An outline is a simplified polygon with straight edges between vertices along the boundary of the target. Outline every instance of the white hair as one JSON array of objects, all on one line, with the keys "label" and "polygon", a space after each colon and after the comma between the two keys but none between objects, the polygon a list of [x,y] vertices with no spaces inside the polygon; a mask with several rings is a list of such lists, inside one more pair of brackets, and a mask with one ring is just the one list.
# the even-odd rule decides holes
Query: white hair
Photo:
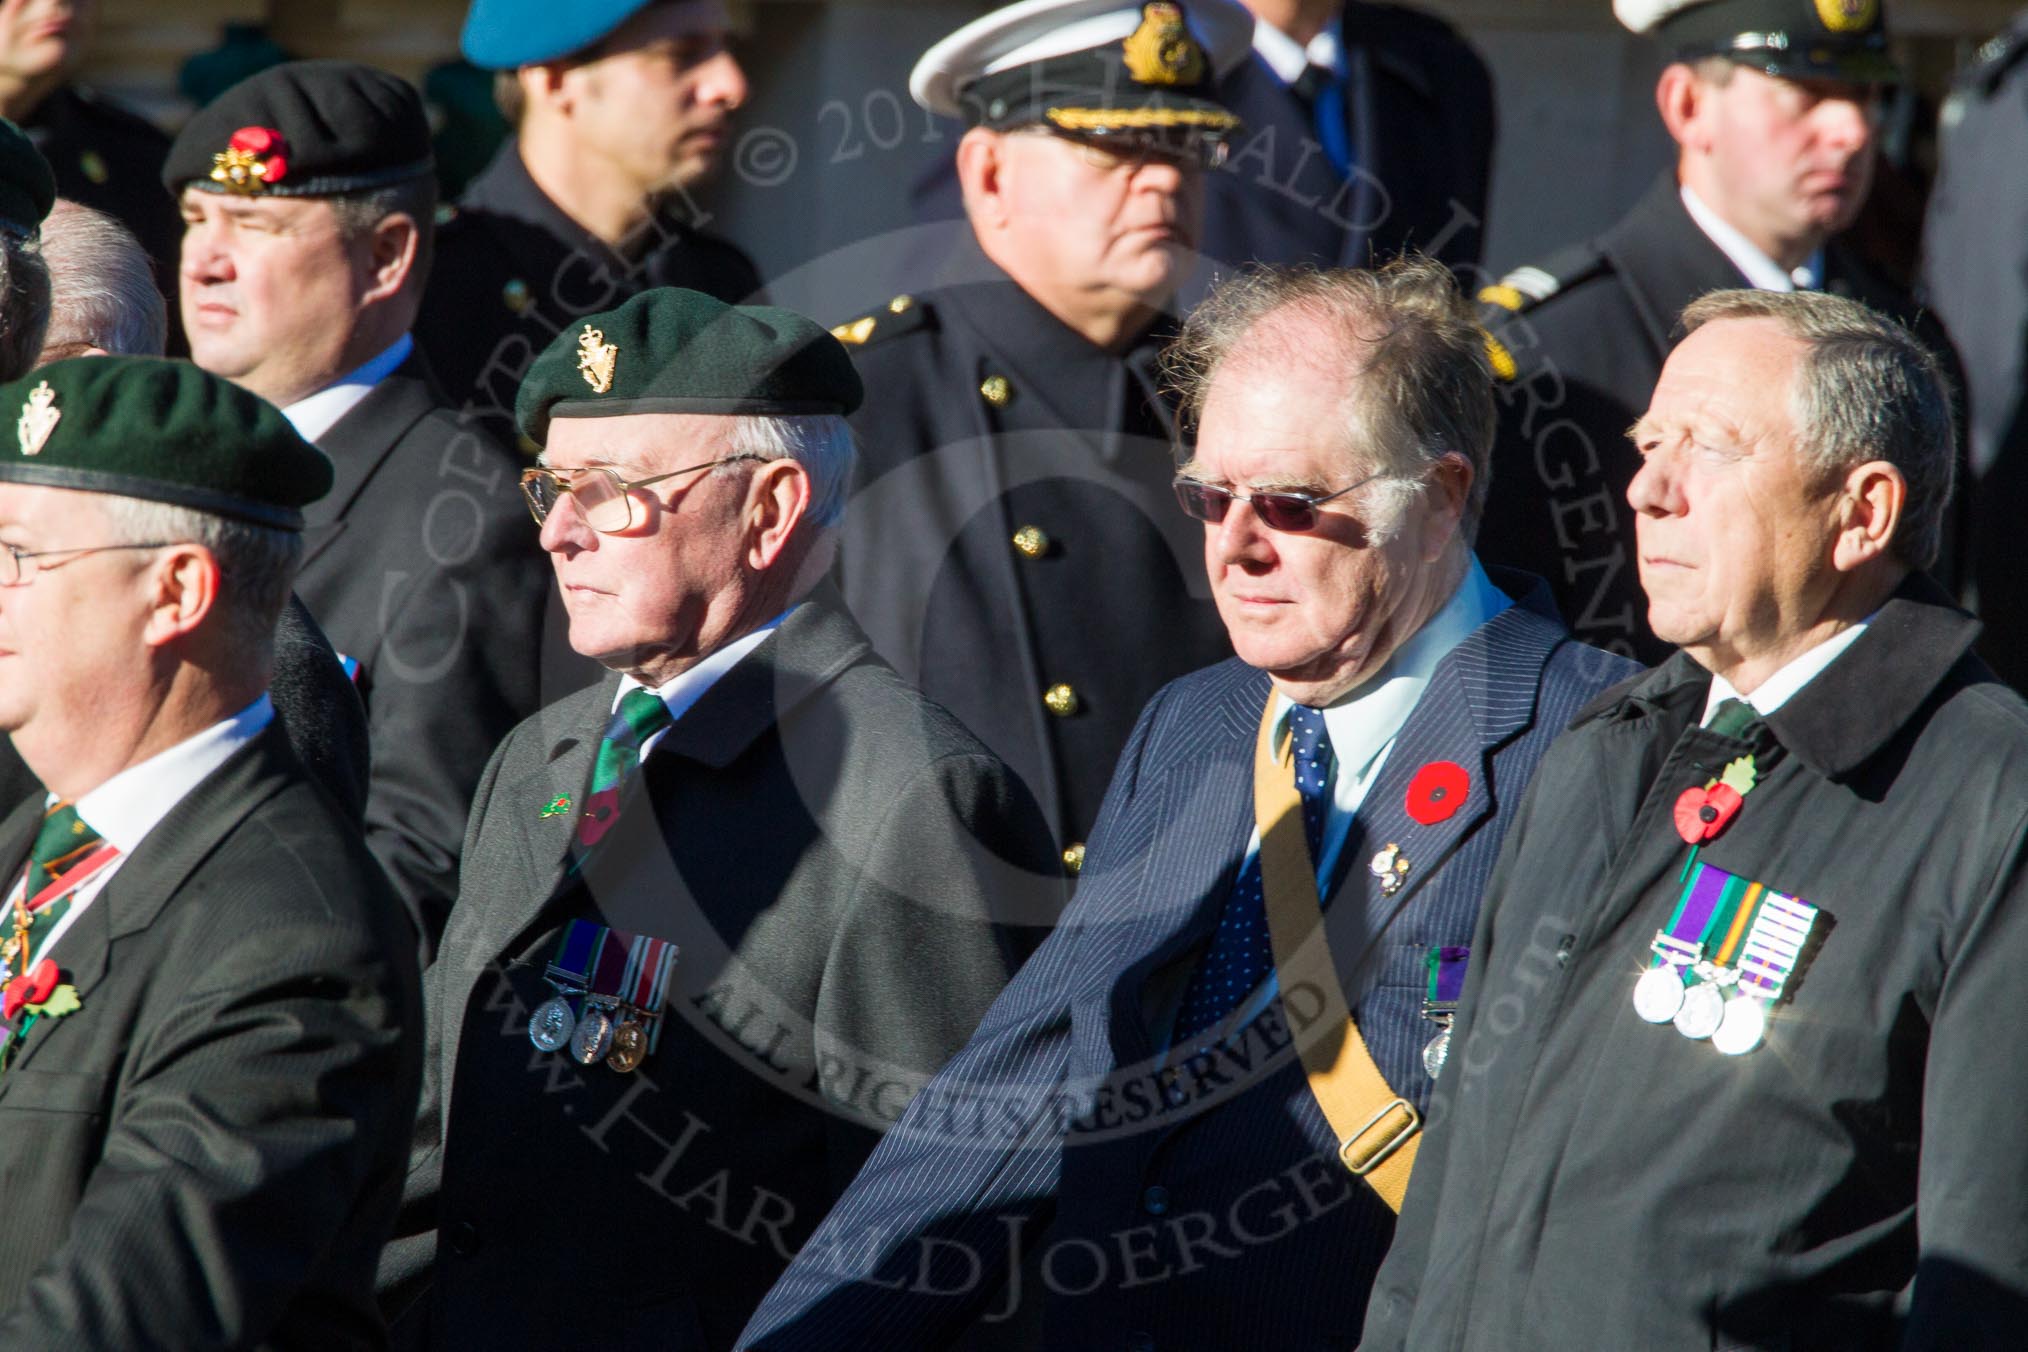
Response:
[{"label": "white hair", "polygon": [[802,465],[811,480],[811,500],[807,517],[818,528],[832,528],[842,520],[854,461],[855,446],[850,426],[841,415],[827,414],[786,416],[744,415],[737,417],[730,438],[730,451],[737,455],[749,455],[768,460],[791,459]]},{"label": "white hair", "polygon": [[50,317],[38,364],[96,349],[115,355],[159,356],[165,351],[167,330],[166,303],[156,283],[152,263],[133,235],[113,217],[70,200],[59,198],[42,227],[42,256],[50,276]]}]

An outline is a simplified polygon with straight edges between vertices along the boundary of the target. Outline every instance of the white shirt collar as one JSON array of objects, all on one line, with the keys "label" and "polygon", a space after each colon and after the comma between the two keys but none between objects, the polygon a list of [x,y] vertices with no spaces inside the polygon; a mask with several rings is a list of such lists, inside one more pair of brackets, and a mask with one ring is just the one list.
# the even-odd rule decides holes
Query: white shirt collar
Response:
[{"label": "white shirt collar", "polygon": [[1804,264],[1793,270],[1786,270],[1709,207],[1685,184],[1679,187],[1682,202],[1695,223],[1741,272],[1754,288],[1776,291],[1814,290],[1821,286],[1823,274],[1823,253],[1818,249]]},{"label": "white shirt collar", "polygon": [[1254,23],[1253,50],[1285,85],[1293,85],[1310,65],[1321,66],[1342,79],[1348,72],[1340,19],[1335,15],[1306,47],[1278,28],[1264,21]]},{"label": "white shirt collar", "polygon": [[81,797],[75,805],[80,816],[126,856],[131,854],[169,811],[271,722],[275,713],[269,696],[265,693],[246,708],[134,766],[129,767]]},{"label": "white shirt collar", "polygon": [[[741,660],[761,645],[797,607],[791,607],[751,632],[719,648],[682,673],[655,689],[669,709],[673,723],[698,702],[712,686]],[[612,711],[616,712],[623,697],[631,690],[647,688],[631,676],[623,676],[613,700]],[[640,754],[643,762],[666,728],[642,742]]]},{"label": "white shirt collar", "polygon": [[1751,696],[1742,696],[1725,677],[1714,673],[1701,725],[1709,723],[1718,705],[1726,699],[1741,699],[1762,716],[1770,715],[1787,702],[1834,661],[1861,636],[1871,622],[1869,618],[1829,638],[1783,666],[1759,686]]},{"label": "white shirt collar", "polygon": [[[1392,655],[1382,670],[1323,712],[1342,786],[1349,780],[1364,783],[1378,759],[1388,749],[1424,693],[1440,661],[1484,623],[1510,606],[1512,601],[1491,583],[1475,556],[1470,556],[1468,571],[1448,601]],[[1286,719],[1294,703],[1281,695],[1277,708],[1277,721]]]},{"label": "white shirt collar", "polygon": [[313,442],[325,434],[378,384],[407,360],[414,347],[412,336],[405,332],[395,343],[381,353],[327,387],[285,407],[282,411],[303,438]]}]

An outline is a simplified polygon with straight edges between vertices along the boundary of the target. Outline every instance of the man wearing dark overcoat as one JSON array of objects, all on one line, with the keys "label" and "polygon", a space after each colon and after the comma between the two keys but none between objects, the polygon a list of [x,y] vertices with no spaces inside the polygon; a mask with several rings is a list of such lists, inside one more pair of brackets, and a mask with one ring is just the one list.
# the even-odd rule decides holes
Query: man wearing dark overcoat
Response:
[{"label": "man wearing dark overcoat", "polygon": [[1072,911],[887,1140],[750,1326],[744,1346],[772,1349],[953,1346],[1021,1309],[1049,1348],[1332,1346],[1358,1321],[1411,1171],[1432,1085],[1447,1075],[1445,1020],[1465,972],[1479,896],[1522,785],[1569,715],[1632,665],[1568,640],[1537,579],[1483,571],[1470,548],[1494,417],[1486,354],[1468,304],[1443,266],[1423,258],[1371,272],[1266,272],[1232,282],[1190,317],[1175,357],[1188,408],[1200,417],[1195,455],[1176,482],[1239,657],[1169,684],[1144,711],[1113,780]]},{"label": "man wearing dark overcoat", "polygon": [[1057,909],[1061,881],[1038,808],[1002,763],[878,659],[824,579],[853,458],[847,415],[862,393],[845,349],[809,319],[771,307],[733,308],[695,291],[648,291],[546,350],[521,393],[521,427],[545,452],[523,480],[569,611],[572,646],[610,669],[605,681],[543,710],[512,732],[486,771],[466,839],[459,901],[428,983],[430,1076],[401,1229],[383,1264],[384,1297],[402,1346],[724,1348],[914,1090],[960,1046]]},{"label": "man wearing dark overcoat", "polygon": [[542,602],[549,584],[516,492],[514,456],[480,431],[459,425],[411,336],[430,263],[435,191],[427,120],[418,93],[402,79],[352,62],[310,61],[274,66],[228,90],[182,128],[163,174],[184,215],[181,303],[194,361],[279,405],[295,427],[330,455],[338,476],[333,492],[309,511],[298,593],[353,671],[370,725],[369,841],[409,906],[427,958],[455,893],[457,856],[472,793],[492,748],[539,703]]},{"label": "man wearing dark overcoat", "polygon": [[1174,324],[1164,313],[1195,259],[1205,177],[1239,123],[1214,95],[1216,77],[1246,58],[1252,16],[1233,0],[1119,4],[1119,0],[1044,0],[992,12],[939,42],[916,63],[910,88],[924,108],[968,121],[955,156],[969,220],[968,239],[937,284],[833,329],[854,350],[869,396],[855,423],[863,453],[841,552],[840,579],[846,599],[883,656],[954,713],[1029,783],[1058,834],[1067,869],[1075,874],[1114,764],[1141,708],[1163,683],[1231,652],[1194,560],[1196,542],[1170,497],[1172,412],[1156,363]]},{"label": "man wearing dark overcoat", "polygon": [[269,404],[186,363],[106,356],[57,362],[0,388],[12,433],[0,442],[0,726],[45,790],[0,821],[0,858],[11,870],[0,953],[0,1206],[12,1220],[0,1236],[0,1345],[49,1348],[375,1348],[385,1339],[373,1297],[374,1263],[395,1214],[420,1075],[420,997],[412,943],[399,903],[351,817],[308,776],[275,723],[268,687],[276,624],[301,547],[302,507],[331,487],[332,468]]},{"label": "man wearing dark overcoat", "polygon": [[1760,1348],[1955,1351],[2017,1347],[2028,1305],[2028,1158],[2010,1146],[2028,1129],[2028,1056],[1995,1023],[2015,1004],[2028,947],[2028,707],[1970,652],[1979,627],[1926,579],[1954,476],[1951,407],[1936,358],[1903,329],[1854,302],[1817,293],[1729,291],[1697,301],[1633,437],[1643,463],[1629,490],[1650,624],[1682,649],[1659,668],[1598,698],[1550,750],[1521,805],[1482,912],[1440,1105],[1364,1327],[1366,1349]]}]

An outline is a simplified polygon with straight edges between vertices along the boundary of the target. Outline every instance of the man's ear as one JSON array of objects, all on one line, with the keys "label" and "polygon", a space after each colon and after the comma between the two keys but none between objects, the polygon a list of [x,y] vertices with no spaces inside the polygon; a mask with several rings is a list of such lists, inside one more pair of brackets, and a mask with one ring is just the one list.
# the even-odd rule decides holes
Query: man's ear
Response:
[{"label": "man's ear", "polygon": [[772,567],[781,557],[810,509],[812,484],[807,470],[797,461],[785,458],[766,461],[753,476],[747,497],[746,512],[748,547],[747,564],[757,572]]},{"label": "man's ear", "polygon": [[1424,520],[1424,537],[1421,543],[1421,551],[1425,562],[1433,563],[1442,557],[1460,530],[1475,476],[1473,467],[1463,454],[1447,453],[1431,467],[1430,480],[1424,491],[1431,495],[1431,508]]},{"label": "man's ear", "polygon": [[1908,488],[1906,479],[1898,468],[1886,461],[1868,461],[1848,471],[1839,490],[1837,528],[1832,557],[1833,567],[1842,572],[1851,572],[1889,554],[1906,512]]},{"label": "man's ear", "polygon": [[222,574],[211,551],[200,545],[188,542],[167,546],[151,565],[143,585],[150,589],[150,608],[143,630],[143,640],[152,647],[162,647],[196,631],[217,606]]},{"label": "man's ear", "polygon": [[1005,224],[1009,214],[1002,190],[1001,175],[1005,166],[1004,133],[976,126],[968,130],[961,139],[956,155],[956,167],[967,214],[977,227],[999,228]]},{"label": "man's ear", "polygon": [[398,212],[387,216],[374,227],[367,242],[369,251],[367,287],[361,297],[362,304],[388,300],[399,294],[414,272],[420,250],[420,226],[408,213]]},{"label": "man's ear", "polygon": [[1711,86],[1690,64],[1672,61],[1661,73],[1656,86],[1656,101],[1663,125],[1684,152],[1709,153],[1712,142],[1709,120]]}]

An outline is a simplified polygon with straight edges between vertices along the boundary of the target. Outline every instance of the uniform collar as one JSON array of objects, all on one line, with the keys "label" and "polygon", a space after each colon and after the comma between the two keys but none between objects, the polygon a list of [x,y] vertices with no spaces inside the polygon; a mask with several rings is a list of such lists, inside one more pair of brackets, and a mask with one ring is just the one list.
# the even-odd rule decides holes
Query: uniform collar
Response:
[{"label": "uniform collar", "polygon": [[1342,32],[1341,16],[1333,16],[1319,33],[1306,47],[1278,28],[1264,21],[1255,22],[1253,34],[1253,51],[1284,85],[1293,86],[1311,65],[1319,67],[1342,79],[1349,73]]},{"label": "uniform collar", "polygon": [[1827,668],[1848,648],[1861,637],[1874,617],[1864,620],[1823,641],[1781,667],[1758,686],[1751,696],[1742,695],[1725,676],[1714,673],[1702,721],[1708,723],[1718,705],[1729,699],[1738,699],[1752,707],[1763,718],[1777,711]]},{"label": "uniform collar", "polygon": [[413,337],[405,332],[394,344],[328,386],[281,410],[304,440],[315,442],[407,359],[414,349]]},{"label": "uniform collar", "polygon": [[1678,189],[1682,202],[1693,221],[1742,273],[1754,288],[1781,292],[1820,289],[1824,275],[1823,250],[1817,249],[1804,264],[1793,270],[1785,269],[1705,203],[1685,184]]},{"label": "uniform collar", "polygon": [[[719,648],[682,673],[654,689],[670,711],[672,724],[694,706],[728,672],[763,643],[796,608],[792,606],[761,626]],[[632,676],[623,676],[613,693],[610,712],[616,712],[622,699],[630,690],[646,688]],[[666,731],[666,727],[642,743],[639,753],[643,761]]]}]

